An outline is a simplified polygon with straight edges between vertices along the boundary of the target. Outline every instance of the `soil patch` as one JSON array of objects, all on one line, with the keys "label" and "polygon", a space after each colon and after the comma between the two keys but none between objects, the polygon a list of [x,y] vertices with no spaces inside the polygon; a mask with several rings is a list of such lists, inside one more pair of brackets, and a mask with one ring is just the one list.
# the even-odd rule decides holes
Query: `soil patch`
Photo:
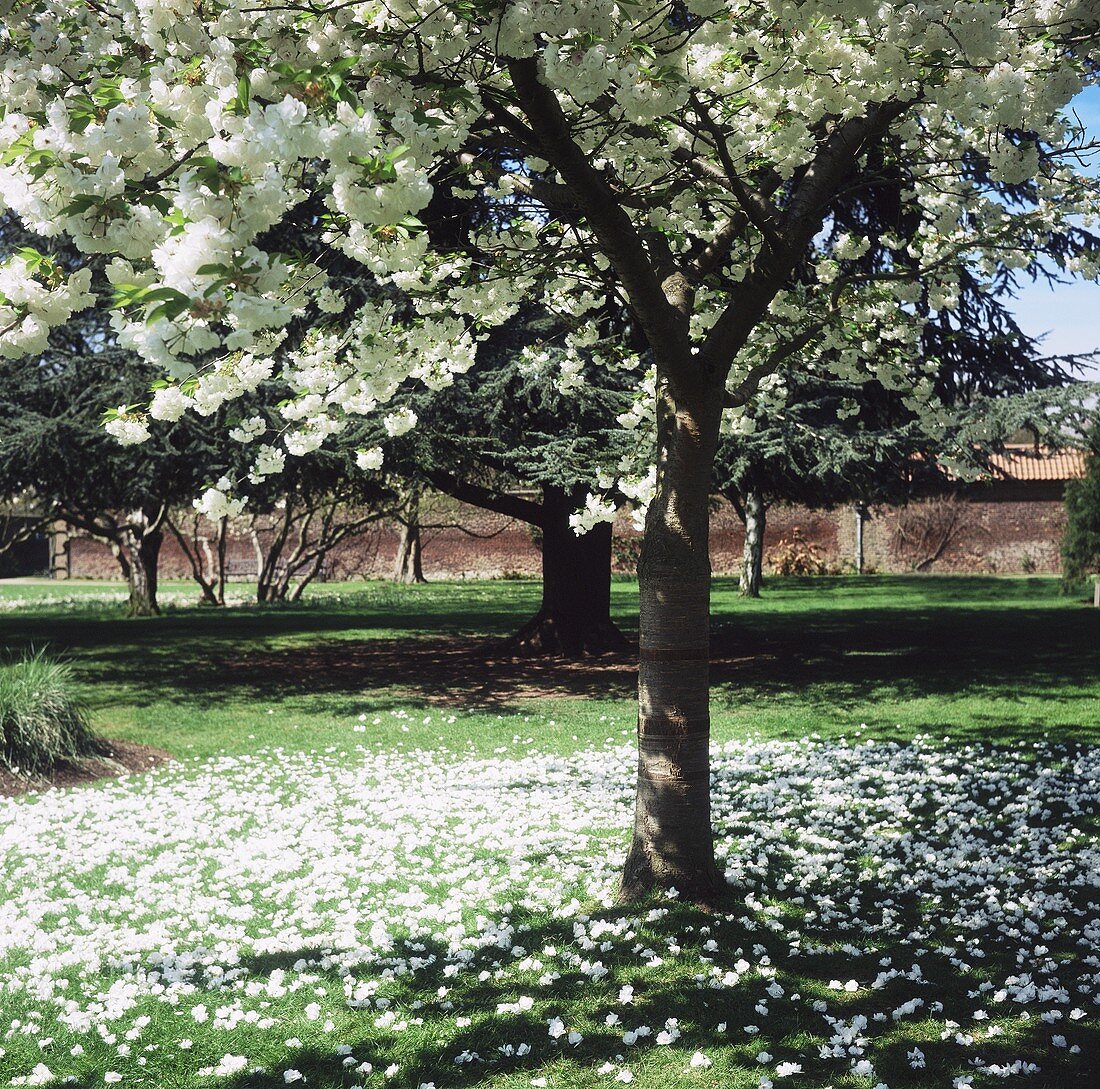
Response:
[{"label": "soil patch", "polygon": [[154,747],[126,741],[102,740],[102,757],[60,762],[48,778],[28,779],[14,775],[6,769],[0,767],[0,798],[13,797],[21,794],[51,789],[83,785],[103,779],[143,772],[173,760],[172,754]]}]

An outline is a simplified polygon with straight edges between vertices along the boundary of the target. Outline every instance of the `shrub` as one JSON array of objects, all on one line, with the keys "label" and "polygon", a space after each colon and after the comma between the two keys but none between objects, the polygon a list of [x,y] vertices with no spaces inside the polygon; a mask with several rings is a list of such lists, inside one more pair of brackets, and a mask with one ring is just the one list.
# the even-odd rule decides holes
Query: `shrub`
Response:
[{"label": "shrub", "polygon": [[[1067,522],[1061,548],[1063,577],[1070,593],[1086,584],[1089,576],[1100,572],[1100,454],[1093,452],[1086,462],[1086,476],[1068,483],[1065,494]],[[1093,441],[1100,442],[1100,435]]]},{"label": "shrub", "polygon": [[74,684],[70,666],[50,658],[39,650],[24,656],[21,660],[0,666],[0,763],[12,772],[24,775],[39,776],[49,773],[60,760],[96,755],[96,739],[88,724],[85,710],[74,694]]},{"label": "shrub", "polygon": [[770,566],[773,573],[779,576],[813,576],[825,574],[826,566],[817,547],[803,536],[802,529],[794,526],[789,537],[783,537],[770,555]]},{"label": "shrub", "polygon": [[926,571],[948,552],[955,551],[980,530],[969,521],[973,512],[966,501],[953,494],[912,503],[902,508],[897,517],[893,545],[894,554],[914,571]]}]

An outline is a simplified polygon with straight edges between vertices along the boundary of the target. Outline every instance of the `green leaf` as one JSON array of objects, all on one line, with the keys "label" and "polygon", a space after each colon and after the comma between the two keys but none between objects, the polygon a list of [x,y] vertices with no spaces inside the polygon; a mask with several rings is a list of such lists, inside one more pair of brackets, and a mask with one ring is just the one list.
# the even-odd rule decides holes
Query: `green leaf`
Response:
[{"label": "green leaf", "polygon": [[246,116],[249,112],[249,104],[251,96],[251,85],[249,77],[246,74],[239,77],[237,83],[237,95],[230,107],[235,114]]},{"label": "green leaf", "polygon": [[146,325],[150,325],[161,319],[173,320],[189,309],[191,300],[184,296],[181,301],[168,301],[153,309],[146,318]]},{"label": "green leaf", "polygon": [[189,297],[175,288],[165,286],[157,288],[146,289],[141,298],[143,302],[181,302],[185,305],[189,305],[190,301]]},{"label": "green leaf", "polygon": [[30,270],[34,270],[41,266],[47,258],[36,250],[30,247],[20,247],[15,251],[15,255],[21,257],[25,262]]}]

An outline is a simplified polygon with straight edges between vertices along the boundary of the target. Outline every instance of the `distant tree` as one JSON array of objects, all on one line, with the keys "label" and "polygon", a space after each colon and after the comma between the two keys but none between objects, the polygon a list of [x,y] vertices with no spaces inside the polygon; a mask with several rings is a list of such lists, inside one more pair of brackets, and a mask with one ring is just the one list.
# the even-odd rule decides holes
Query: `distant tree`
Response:
[{"label": "distant tree", "polygon": [[257,599],[259,603],[296,603],[313,581],[325,575],[329,558],[336,547],[392,512],[392,506],[382,501],[386,495],[377,483],[354,473],[312,466],[304,473],[299,465],[290,482],[281,478],[282,494],[273,502],[254,505],[246,519],[257,560]]},{"label": "distant tree", "polygon": [[1095,430],[1090,439],[1091,451],[1086,463],[1086,471],[1084,476],[1067,484],[1065,499],[1067,523],[1061,546],[1063,577],[1069,586],[1078,584],[1089,575],[1100,573],[1100,430]]},{"label": "distant tree", "polygon": [[[270,383],[260,383],[248,397],[234,404],[236,416],[228,430],[221,428],[222,442],[211,442],[205,452],[206,475],[218,478],[194,502],[193,507],[204,516],[206,527],[191,525],[187,534],[176,534],[191,558],[191,565],[208,601],[218,597],[211,571],[217,568],[227,532],[243,533],[251,540],[256,560],[258,603],[297,602],[311,583],[326,574],[333,549],[397,510],[398,496],[382,474],[364,469],[357,460],[365,438],[365,427],[347,429],[330,442],[288,454],[254,441],[259,432],[285,426],[277,393]],[[247,505],[226,500],[226,488],[236,484],[247,489]],[[204,545],[204,533],[212,538]]]},{"label": "distant tree", "polygon": [[0,490],[6,497],[29,493],[52,519],[60,519],[110,546],[129,585],[129,613],[136,616],[156,615],[159,556],[170,508],[190,499],[200,487],[206,454],[202,422],[193,419],[162,430],[147,448],[122,447],[102,429],[102,405],[126,405],[143,396],[156,376],[156,368],[111,346],[105,322],[92,311],[75,321],[52,332],[50,348],[40,357],[0,360]]},{"label": "distant tree", "polygon": [[393,574],[394,581],[407,584],[427,582],[423,568],[422,545],[422,488],[419,482],[414,481],[400,488],[393,516],[399,528],[399,541],[394,561]]},{"label": "distant tree", "polygon": [[225,589],[227,578],[227,552],[229,519],[225,516],[212,520],[195,510],[192,504],[170,510],[164,522],[187,560],[194,580],[200,588],[203,604],[220,606],[225,604]]},{"label": "distant tree", "polygon": [[[603,521],[586,533],[575,533],[571,520],[588,498],[595,468],[614,462],[630,438],[615,418],[630,405],[627,391],[636,376],[606,363],[617,355],[618,343],[601,353],[569,349],[566,330],[548,317],[525,315],[487,339],[470,370],[441,392],[411,394],[401,402],[418,416],[417,426],[399,439],[385,442],[387,469],[405,476],[409,491],[429,487],[471,505],[526,523],[535,531],[542,561],[542,601],[539,609],[512,638],[515,646],[526,651],[577,657],[623,646],[626,642],[610,614],[612,526]],[[584,383],[588,396],[578,400],[571,385]],[[403,572],[408,558],[399,554]]]},{"label": "distant tree", "polygon": [[[758,597],[762,580],[764,532],[768,505],[777,502],[801,503],[816,507],[904,500],[916,489],[926,490],[948,482],[935,463],[944,453],[981,463],[984,451],[996,449],[1008,431],[991,429],[966,452],[958,446],[968,405],[1067,386],[1073,382],[1074,357],[1044,355],[1039,339],[1022,331],[1009,305],[1021,272],[1006,265],[982,281],[964,259],[954,268],[955,306],[945,306],[924,285],[910,303],[922,320],[918,356],[932,377],[933,398],[924,411],[916,411],[896,386],[878,379],[853,383],[834,377],[843,367],[809,372],[782,367],[721,438],[715,465],[717,490],[730,501],[746,529],[740,584],[742,595]],[[922,221],[905,208],[901,195],[912,182],[905,172],[903,155],[890,164],[880,147],[877,177],[837,203],[825,229],[831,245],[852,237],[863,239],[864,252],[853,260],[853,269],[870,278],[892,272],[905,257],[897,240],[916,241]],[[1046,260],[1033,260],[1022,275],[1055,280],[1051,268],[1100,252],[1100,236],[1073,224],[1045,235],[1039,248]],[[1027,201],[1031,184],[1000,184],[1005,202]],[[977,183],[990,184],[988,164],[976,157],[966,165]]]}]

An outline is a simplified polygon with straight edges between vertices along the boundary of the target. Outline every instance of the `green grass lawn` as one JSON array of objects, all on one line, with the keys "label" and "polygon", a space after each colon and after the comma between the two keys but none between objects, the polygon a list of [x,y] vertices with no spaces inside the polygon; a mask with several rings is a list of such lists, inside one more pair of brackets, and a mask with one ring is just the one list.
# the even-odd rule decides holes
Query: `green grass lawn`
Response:
[{"label": "green grass lawn", "polygon": [[[141,1085],[158,1089],[382,1089],[586,1089],[591,1086],[835,1089],[949,1089],[1018,1083],[1037,1089],[1091,1086],[1100,1049],[1096,986],[1082,957],[1100,932],[1096,887],[1100,712],[1100,612],[1060,595],[1054,579],[876,577],[770,581],[763,600],[743,602],[727,579],[714,590],[715,815],[719,853],[738,892],[712,917],[667,901],[624,910],[611,902],[630,827],[634,674],[629,655],[585,665],[511,660],[499,647],[539,603],[536,582],[332,585],[295,608],[168,608],[160,619],[126,620],[104,584],[0,585],[0,641],[9,655],[45,644],[70,661],[100,733],[167,748],[184,762],[148,775],[0,803],[0,1084]],[[624,579],[614,584],[614,611],[625,631],[636,629],[636,584]]]},{"label": "green grass lawn", "polygon": [[[511,714],[530,715],[537,745],[562,752],[606,736],[609,717],[629,730],[635,675],[626,659],[591,670],[545,664],[480,666],[481,648],[516,629],[538,606],[537,582],[437,582],[404,588],[384,583],[321,585],[301,607],[168,608],[161,619],[127,621],[115,604],[39,604],[0,613],[0,642],[11,654],[28,645],[48,645],[73,662],[101,732],[160,746],[180,756],[245,751],[273,743],[302,748],[340,742],[361,713],[371,720],[391,708],[447,706],[461,713],[461,724],[449,732],[411,722],[407,734],[374,729],[354,739],[380,745],[457,745],[486,751],[512,738]],[[1027,739],[1048,733],[1055,738],[1095,740],[1100,736],[1100,613],[1060,594],[1056,579],[878,577],[771,581],[761,601],[743,601],[731,580],[716,580],[714,594],[714,730],[716,738],[854,735],[899,738],[924,732],[961,739]],[[105,583],[0,586],[0,600],[103,594]],[[636,628],[636,585],[622,579],[614,584],[613,609],[624,630]]]}]

